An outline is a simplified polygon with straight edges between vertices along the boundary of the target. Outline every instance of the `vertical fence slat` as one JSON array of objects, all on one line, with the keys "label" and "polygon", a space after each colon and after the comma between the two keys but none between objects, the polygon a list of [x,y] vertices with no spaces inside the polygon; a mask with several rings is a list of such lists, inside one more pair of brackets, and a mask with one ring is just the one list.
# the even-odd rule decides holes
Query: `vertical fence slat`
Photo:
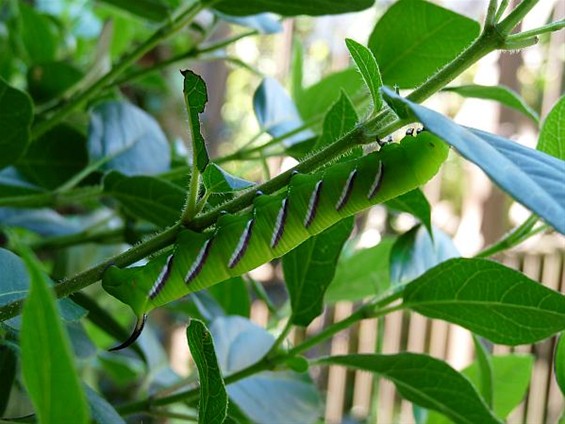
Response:
[{"label": "vertical fence slat", "polygon": [[[328,384],[326,402],[325,418],[327,423],[338,423],[342,420],[347,377],[347,371],[345,367],[335,366],[330,366],[328,372]],[[331,355],[346,355],[349,351],[349,330],[344,330],[333,337],[331,345]],[[353,309],[353,305],[348,302],[338,302],[335,306],[335,310],[333,322],[339,321],[350,315]]]}]

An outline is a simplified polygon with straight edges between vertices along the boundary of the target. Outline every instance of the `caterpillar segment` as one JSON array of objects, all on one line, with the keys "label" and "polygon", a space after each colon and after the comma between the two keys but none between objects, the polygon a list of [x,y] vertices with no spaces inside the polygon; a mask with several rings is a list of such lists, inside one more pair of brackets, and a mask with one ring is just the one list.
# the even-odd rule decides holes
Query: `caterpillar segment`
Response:
[{"label": "caterpillar segment", "polygon": [[152,259],[144,266],[121,269],[111,266],[103,275],[103,285],[106,291],[131,307],[138,319],[134,333],[128,340],[112,350],[129,346],[140,334],[147,314],[157,307],[235,276],[241,275],[275,258],[282,256],[309,238],[323,231],[346,217],[357,213],[371,206],[401,195],[423,184],[436,174],[448,151],[447,145],[427,132],[415,137],[407,137],[399,144],[385,145],[381,150],[353,160],[336,164],[313,174],[293,174],[286,189],[274,194],[262,194],[255,197],[251,210],[240,214],[221,214],[214,230],[203,233],[186,230],[180,231],[173,252],[166,252]]}]

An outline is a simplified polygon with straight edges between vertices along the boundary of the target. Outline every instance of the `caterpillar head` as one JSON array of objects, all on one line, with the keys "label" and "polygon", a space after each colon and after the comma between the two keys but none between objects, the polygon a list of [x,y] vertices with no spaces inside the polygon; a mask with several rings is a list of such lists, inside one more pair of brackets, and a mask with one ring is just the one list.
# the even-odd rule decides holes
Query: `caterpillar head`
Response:
[{"label": "caterpillar head", "polygon": [[135,342],[143,330],[147,316],[147,297],[144,291],[136,281],[140,274],[131,269],[122,270],[112,265],[104,274],[102,284],[104,289],[110,294],[131,307],[137,317],[137,321],[134,330],[128,339],[119,345],[110,349],[110,351],[114,351],[123,349]]},{"label": "caterpillar head", "polygon": [[111,295],[131,307],[136,316],[139,317],[147,312],[147,294],[139,280],[143,275],[134,269],[121,269],[115,266],[112,266],[105,271],[102,282],[103,288]]}]

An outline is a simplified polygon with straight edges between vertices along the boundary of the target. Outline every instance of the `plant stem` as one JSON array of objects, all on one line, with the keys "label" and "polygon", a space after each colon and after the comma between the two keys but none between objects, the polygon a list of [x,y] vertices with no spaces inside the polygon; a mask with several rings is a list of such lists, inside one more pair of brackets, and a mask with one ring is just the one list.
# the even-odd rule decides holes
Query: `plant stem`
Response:
[{"label": "plant stem", "polygon": [[480,258],[490,257],[495,254],[508,249],[517,245],[534,235],[544,230],[548,227],[544,224],[536,229],[533,229],[539,218],[535,215],[531,214],[522,224],[511,231],[494,244],[484,249],[475,255],[475,257]]},{"label": "plant stem", "polygon": [[[251,205],[258,189],[267,194],[275,192],[287,185],[294,171],[308,173],[358,145],[367,144],[375,140],[369,129],[377,128],[377,135],[390,132],[403,126],[403,120],[391,120],[392,112],[387,112],[359,126],[329,146],[300,163],[295,167],[252,189],[221,206],[194,218],[187,226],[196,230],[201,230],[214,224],[222,211],[235,213]],[[460,55],[411,93],[407,98],[415,102],[421,102],[439,90],[475,62],[504,43],[505,30],[511,30],[535,4],[536,0],[523,0],[501,24],[484,29],[483,33]],[[97,281],[109,265],[126,266],[174,242],[176,235],[180,228],[180,223],[149,240],[134,247],[120,255],[59,284],[56,291],[58,297],[64,297]],[[162,38],[162,32],[170,36],[181,22],[189,21],[202,7],[199,3],[197,7],[193,5],[182,15],[185,19],[175,18],[176,25],[169,24],[164,27],[167,31],[157,31],[156,35],[146,42],[144,46],[155,43]],[[18,314],[21,308],[21,300],[0,307],[0,321],[10,318]],[[118,72],[116,67],[104,78],[106,83],[113,79]],[[120,72],[126,67],[121,65]],[[93,90],[93,86],[86,93]],[[143,51],[138,48],[136,52]]]},{"label": "plant stem", "polygon": [[498,22],[501,18],[508,6],[509,2],[509,0],[502,0],[502,1],[496,13],[495,20],[495,22]]},{"label": "plant stem", "polygon": [[540,0],[522,0],[508,15],[505,19],[496,25],[497,29],[503,37],[507,37],[510,33],[538,2]]},{"label": "plant stem", "polygon": [[363,127],[358,127],[333,144],[322,150],[316,154],[311,156],[292,169],[280,174],[272,179],[251,189],[234,199],[202,215],[195,217],[188,225],[190,228],[200,230],[212,225],[217,219],[222,211],[233,213],[250,206],[258,191],[268,194],[275,192],[288,184],[294,172],[308,173],[347,151],[356,145],[361,144],[365,144],[368,140],[364,132]]},{"label": "plant stem", "polygon": [[489,0],[489,3],[485,20],[485,27],[494,25],[496,21],[496,16],[495,18],[497,5],[497,0]]},{"label": "plant stem", "polygon": [[126,69],[161,42],[188,24],[204,7],[200,2],[195,2],[182,10],[168,22],[161,27],[150,37],[125,57],[109,72],[95,82],[83,91],[72,98],[45,121],[38,122],[33,126],[32,131],[31,138],[36,139],[58,124],[76,109],[82,106],[96,95],[100,90],[104,88],[113,81]]},{"label": "plant stem", "polygon": [[507,42],[512,42],[526,39],[534,37],[545,33],[557,31],[565,27],[565,19],[558,21],[530,30],[521,32],[517,34],[510,35],[506,38]]},{"label": "plant stem", "polygon": [[[199,56],[205,53],[210,53],[220,49],[238,40],[248,36],[255,35],[258,33],[255,29],[251,31],[245,32],[205,46],[203,48],[193,47],[188,50],[157,63],[152,66],[127,73],[120,78],[109,83],[105,88],[108,88],[138,79],[151,73],[167,67],[184,59],[197,58],[203,59]],[[225,57],[210,57],[214,60],[225,59]]]},{"label": "plant stem", "polygon": [[[108,267],[114,265],[120,267],[125,267],[173,243],[180,228],[180,224],[176,224],[160,233],[120,254],[101,263],[71,278],[65,279],[55,286],[55,293],[58,298],[63,298],[88,286],[101,279],[104,272]],[[23,298],[0,307],[0,321],[6,320],[19,314],[23,305]]]},{"label": "plant stem", "polygon": [[91,186],[89,187],[83,187],[74,189],[65,193],[49,192],[44,192],[18,196],[0,197],[0,207],[38,208],[39,207],[50,206],[88,199],[99,196],[102,192],[102,188],[99,186]]}]

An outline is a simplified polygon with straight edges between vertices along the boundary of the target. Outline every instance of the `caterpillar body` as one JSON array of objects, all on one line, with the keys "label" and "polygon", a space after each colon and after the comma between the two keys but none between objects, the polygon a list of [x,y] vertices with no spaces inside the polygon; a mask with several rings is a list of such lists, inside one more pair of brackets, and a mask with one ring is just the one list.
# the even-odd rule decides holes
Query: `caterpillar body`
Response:
[{"label": "caterpillar body", "polygon": [[111,267],[103,275],[103,286],[106,291],[131,307],[139,320],[129,340],[112,350],[124,348],[135,340],[141,331],[148,312],[192,292],[198,291],[235,276],[241,275],[275,258],[282,256],[309,238],[318,234],[344,218],[405,193],[425,183],[435,175],[447,154],[448,146],[430,133],[425,132],[415,137],[405,137],[401,143],[385,145],[378,151],[359,158],[333,165],[313,174],[294,174],[286,189],[277,193],[258,195],[249,211],[239,214],[224,214],[218,219],[215,229],[206,233],[182,230],[171,253],[154,257],[145,266],[122,269]]}]

